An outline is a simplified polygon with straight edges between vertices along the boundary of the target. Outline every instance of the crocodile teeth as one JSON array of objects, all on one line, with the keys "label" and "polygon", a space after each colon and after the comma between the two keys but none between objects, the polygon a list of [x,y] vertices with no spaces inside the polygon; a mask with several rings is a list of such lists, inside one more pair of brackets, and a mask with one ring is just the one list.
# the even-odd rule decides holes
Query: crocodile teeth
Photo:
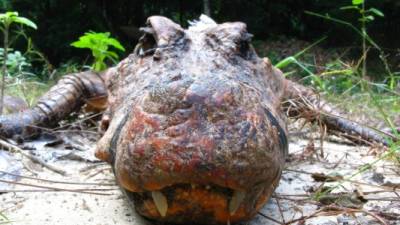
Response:
[{"label": "crocodile teeth", "polygon": [[245,197],[245,192],[241,191],[234,191],[233,195],[229,203],[228,208],[229,206],[229,211],[230,215],[236,214],[235,213],[244,199]]},{"label": "crocodile teeth", "polygon": [[159,191],[153,191],[151,194],[156,207],[158,211],[162,217],[165,217],[168,209],[168,206],[167,199],[164,194],[163,194]]}]

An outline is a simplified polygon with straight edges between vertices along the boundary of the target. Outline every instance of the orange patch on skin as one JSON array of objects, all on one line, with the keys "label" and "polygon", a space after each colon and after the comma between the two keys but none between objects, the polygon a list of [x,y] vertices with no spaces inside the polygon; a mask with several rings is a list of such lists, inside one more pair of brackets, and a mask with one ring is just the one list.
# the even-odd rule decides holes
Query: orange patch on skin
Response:
[{"label": "orange patch on skin", "polygon": [[142,190],[133,182],[133,181],[130,176],[128,171],[127,171],[123,168],[117,168],[116,175],[116,177],[120,185],[125,189],[132,192],[138,192]]},{"label": "orange patch on skin", "polygon": [[154,218],[161,217],[161,216],[158,212],[156,207],[153,201],[151,200],[146,200],[144,201],[145,215],[152,218]]},{"label": "orange patch on skin", "polygon": [[130,138],[134,138],[136,134],[142,132],[145,128],[150,126],[153,130],[153,131],[157,131],[161,129],[161,127],[160,120],[156,117],[148,114],[142,111],[140,108],[136,107],[134,110],[134,115],[132,121],[131,121],[127,130]]},{"label": "orange patch on skin", "polygon": [[158,190],[163,188],[166,184],[164,182],[162,185],[158,182],[153,182],[149,181],[151,182],[147,182],[143,185],[144,187],[144,189],[152,191],[153,190]]},{"label": "orange patch on skin", "polygon": [[242,186],[235,180],[229,179],[225,179],[225,184],[227,187],[234,188],[239,188]]},{"label": "orange patch on skin", "polygon": [[155,150],[159,150],[166,149],[167,145],[169,145],[171,141],[171,139],[167,138],[151,138],[149,141],[150,144],[151,142],[151,145]]},{"label": "orange patch on skin", "polygon": [[133,138],[134,137],[136,133],[142,132],[144,129],[144,125],[143,112],[138,108],[136,108],[132,111],[134,111],[134,116],[132,120],[129,125],[128,130],[129,137]]},{"label": "orange patch on skin", "polygon": [[101,160],[107,162],[111,161],[109,160],[110,158],[110,154],[108,150],[104,150],[96,149],[95,153],[95,157],[96,157]]},{"label": "orange patch on skin", "polygon": [[84,110],[88,112],[98,111],[102,111],[106,109],[107,107],[108,100],[108,96],[99,96],[101,97],[92,98],[88,99],[86,103],[87,104]]},{"label": "orange patch on skin", "polygon": [[158,119],[152,116],[145,113],[142,113],[143,117],[143,121],[147,124],[149,125],[156,131],[160,130],[160,123]]},{"label": "orange patch on skin", "polygon": [[168,136],[173,137],[181,136],[182,135],[186,133],[188,129],[188,124],[187,124],[183,123],[185,124],[181,124],[174,126],[172,126],[166,129],[165,132]]}]

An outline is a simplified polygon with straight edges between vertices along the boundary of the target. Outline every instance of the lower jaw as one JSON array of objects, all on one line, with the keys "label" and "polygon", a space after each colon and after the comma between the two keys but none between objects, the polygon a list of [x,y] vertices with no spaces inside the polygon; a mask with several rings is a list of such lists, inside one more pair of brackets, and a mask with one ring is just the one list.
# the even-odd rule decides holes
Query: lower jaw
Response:
[{"label": "lower jaw", "polygon": [[154,220],[171,223],[178,224],[227,224],[227,222],[234,223],[249,220],[255,215],[260,208],[268,199],[271,191],[264,190],[260,190],[258,194],[251,193],[243,198],[241,202],[232,213],[230,202],[235,192],[231,189],[215,186],[196,185],[184,184],[177,184],[158,191],[166,198],[168,207],[163,216],[154,201],[154,197],[152,192],[143,192],[139,193],[131,192],[125,190],[127,196],[133,203],[138,213],[147,218]]}]

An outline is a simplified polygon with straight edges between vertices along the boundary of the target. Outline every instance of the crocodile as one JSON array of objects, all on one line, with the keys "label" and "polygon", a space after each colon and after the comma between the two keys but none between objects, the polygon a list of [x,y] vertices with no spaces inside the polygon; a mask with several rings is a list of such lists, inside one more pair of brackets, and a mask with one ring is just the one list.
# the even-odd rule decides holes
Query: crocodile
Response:
[{"label": "crocodile", "polygon": [[312,90],[285,78],[281,71],[273,66],[268,58],[259,58],[250,42],[252,37],[243,22],[229,22],[218,24],[208,17],[203,16],[186,29],[163,16],[151,16],[142,30],[143,34],[133,52],[115,66],[101,73],[88,71],[65,76],[41,98],[33,108],[20,112],[0,117],[0,135],[8,138],[16,135],[28,137],[39,132],[42,127],[54,126],[71,113],[84,107],[96,110],[104,110],[99,126],[99,131],[102,135],[97,144],[95,153],[98,158],[111,164],[117,181],[129,201],[142,216],[152,220],[171,223],[220,224],[235,223],[252,219],[269,198],[279,182],[288,152],[288,117],[300,117],[323,125],[330,131],[346,133],[366,142],[376,142],[387,145],[387,137],[373,129],[334,115],[335,111]]}]

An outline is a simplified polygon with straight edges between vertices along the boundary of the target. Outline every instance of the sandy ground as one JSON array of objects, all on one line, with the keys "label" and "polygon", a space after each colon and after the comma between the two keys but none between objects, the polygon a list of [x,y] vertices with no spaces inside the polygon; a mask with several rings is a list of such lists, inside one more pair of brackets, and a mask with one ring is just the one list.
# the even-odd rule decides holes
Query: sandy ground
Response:
[{"label": "sandy ground", "polygon": [[[319,152],[317,139],[314,146],[308,139],[291,140],[290,149],[290,156],[280,184],[273,197],[261,211],[259,215],[247,224],[316,224],[320,225],[343,224],[400,224],[400,191],[396,193],[392,187],[400,184],[400,165],[390,160],[378,160],[371,148],[325,142],[323,150],[326,158],[316,157]],[[59,183],[22,178],[15,181],[20,183],[40,185],[46,188],[0,183],[0,191],[13,190],[11,192],[0,194],[0,212],[5,215],[12,224],[29,225],[52,225],[56,224],[71,225],[107,225],[116,224],[120,225],[151,224],[139,216],[128,206],[122,194],[114,183],[112,173],[109,166],[96,160],[92,155],[94,142],[81,136],[77,135],[69,138],[68,144],[75,143],[80,143],[79,149],[66,149],[66,143],[53,147],[44,147],[50,141],[38,141],[25,143],[25,147],[35,148],[34,154],[50,164],[66,171],[68,175],[61,175],[48,170],[21,156],[0,156],[5,161],[0,163],[0,169],[30,177],[60,181],[65,183]],[[356,190],[363,194],[363,198],[368,200],[359,210],[349,211],[348,204],[340,205],[340,210],[328,208],[309,195],[322,186],[336,186],[333,192],[344,192],[350,195]],[[322,173],[327,175],[348,177],[352,182],[327,182],[315,181],[312,177],[312,173]],[[16,176],[5,176],[0,173],[0,180],[14,180]],[[67,189],[71,192],[54,190],[54,188]],[[369,169],[364,172],[358,172],[367,165]],[[4,223],[5,219],[0,219],[0,224]]]}]

